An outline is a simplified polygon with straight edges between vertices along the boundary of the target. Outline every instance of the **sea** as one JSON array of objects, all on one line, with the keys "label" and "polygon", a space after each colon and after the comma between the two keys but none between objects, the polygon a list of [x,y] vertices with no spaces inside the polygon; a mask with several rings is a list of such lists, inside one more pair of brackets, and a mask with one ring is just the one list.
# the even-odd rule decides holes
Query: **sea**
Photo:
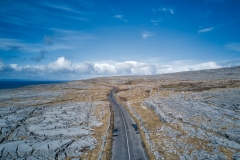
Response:
[{"label": "sea", "polygon": [[70,82],[68,81],[41,81],[25,80],[0,80],[0,89],[9,89],[18,88],[26,86],[34,85],[43,84],[53,84],[57,83]]}]

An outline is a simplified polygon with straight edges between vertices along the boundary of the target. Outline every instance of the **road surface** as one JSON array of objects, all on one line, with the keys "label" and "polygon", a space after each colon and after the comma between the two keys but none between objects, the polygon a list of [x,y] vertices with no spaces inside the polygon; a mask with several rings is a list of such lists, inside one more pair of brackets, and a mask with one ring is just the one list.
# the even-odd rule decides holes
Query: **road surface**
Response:
[{"label": "road surface", "polygon": [[140,135],[138,134],[138,130],[137,128],[137,132],[132,125],[132,124],[136,124],[132,117],[131,116],[128,112],[125,107],[124,107],[119,103],[117,101],[114,96],[114,88],[110,93],[108,97],[113,107],[114,113],[114,131],[112,151],[112,160],[146,160],[148,159],[145,151],[143,147]]}]

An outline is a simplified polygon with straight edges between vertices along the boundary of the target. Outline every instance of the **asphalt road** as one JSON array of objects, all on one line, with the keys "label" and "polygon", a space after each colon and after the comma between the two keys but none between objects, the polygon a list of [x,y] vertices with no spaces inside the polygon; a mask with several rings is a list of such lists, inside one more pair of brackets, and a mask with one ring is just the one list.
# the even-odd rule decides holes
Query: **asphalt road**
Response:
[{"label": "asphalt road", "polygon": [[115,132],[113,137],[112,156],[112,160],[148,160],[147,155],[143,147],[140,135],[136,133],[139,131],[138,130],[138,128],[136,132],[132,124],[136,124],[135,122],[124,106],[123,106],[119,103],[117,101],[114,96],[114,88],[110,93],[108,97],[113,107],[114,113],[114,126]]}]

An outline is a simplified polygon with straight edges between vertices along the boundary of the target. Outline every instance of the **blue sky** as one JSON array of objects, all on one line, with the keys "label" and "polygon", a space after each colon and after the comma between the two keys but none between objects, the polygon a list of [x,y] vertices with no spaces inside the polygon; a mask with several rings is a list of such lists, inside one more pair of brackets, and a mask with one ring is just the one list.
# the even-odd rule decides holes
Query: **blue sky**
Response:
[{"label": "blue sky", "polygon": [[168,0],[144,1],[76,0],[67,1],[61,0],[38,1],[26,0],[2,0],[0,3],[0,79],[79,79],[100,76],[123,75],[141,75],[158,74],[193,70],[208,69],[240,65],[240,0]]}]

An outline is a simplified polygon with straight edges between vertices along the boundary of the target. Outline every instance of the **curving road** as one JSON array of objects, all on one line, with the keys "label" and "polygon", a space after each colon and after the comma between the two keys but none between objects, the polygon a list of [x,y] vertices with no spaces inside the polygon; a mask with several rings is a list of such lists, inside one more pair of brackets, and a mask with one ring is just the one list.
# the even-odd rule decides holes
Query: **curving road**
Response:
[{"label": "curving road", "polygon": [[113,107],[114,113],[114,134],[113,138],[112,155],[112,160],[146,160],[148,159],[145,151],[143,147],[140,135],[138,133],[138,129],[136,132],[132,124],[135,124],[135,122],[128,112],[125,107],[124,107],[119,103],[117,101],[114,96],[114,90],[116,89],[112,89],[110,93],[108,97],[108,98],[111,103]]}]

